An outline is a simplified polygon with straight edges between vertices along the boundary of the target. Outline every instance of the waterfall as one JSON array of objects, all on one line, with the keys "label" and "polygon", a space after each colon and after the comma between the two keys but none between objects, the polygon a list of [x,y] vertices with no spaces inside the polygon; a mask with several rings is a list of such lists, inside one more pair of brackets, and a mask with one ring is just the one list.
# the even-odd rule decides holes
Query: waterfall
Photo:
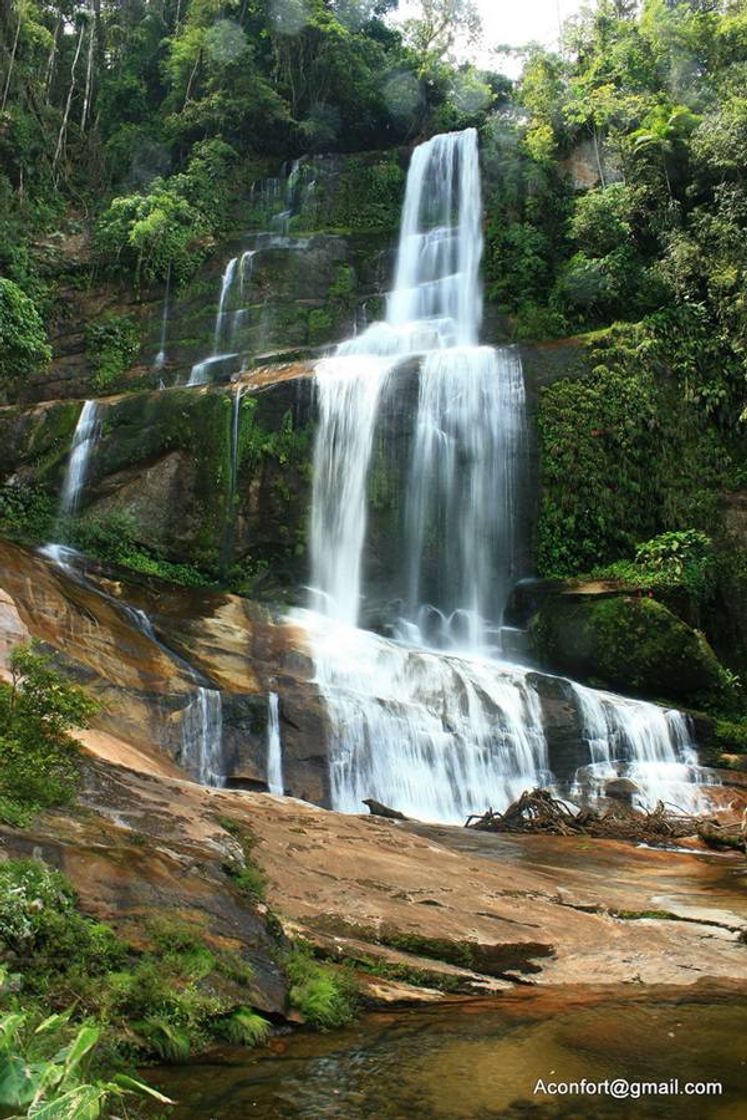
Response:
[{"label": "waterfall", "polygon": [[227,302],[233,285],[238,263],[238,257],[232,257],[227,264],[221,278],[221,283],[218,306],[214,323],[212,352],[210,356],[193,365],[188,382],[189,386],[204,384],[209,381],[212,368],[217,364],[223,363],[226,359],[234,355],[221,353],[221,346]]},{"label": "waterfall", "polygon": [[162,370],[166,362],[166,346],[168,322],[170,290],[171,278],[171,263],[169,263],[167,274],[161,325],[160,341],[159,350],[154,360],[153,369],[158,372]]},{"label": "waterfall", "polygon": [[[476,131],[434,137],[414,150],[408,175],[393,288],[387,300],[385,321],[371,324],[317,364],[315,381],[319,413],[313,467],[310,609],[291,614],[308,633],[318,686],[329,717],[329,783],[332,808],[360,812],[363,797],[374,798],[414,816],[453,822],[489,806],[500,809],[528,787],[553,784],[535,675],[501,655],[501,616],[508,592],[518,575],[516,531],[518,491],[526,450],[525,396],[521,363],[514,348],[495,350],[478,345],[482,306],[479,267],[482,248],[479,164]],[[593,798],[603,793],[604,780],[623,771],[637,784],[641,805],[664,799],[694,805],[697,798],[692,782],[695,757],[686,717],[653,705],[571,685],[591,758],[576,782]],[[395,391],[400,370],[416,361],[420,370],[411,451],[403,484],[401,548],[388,564],[401,611],[391,639],[358,628],[366,592],[363,564],[368,515],[368,480],[381,403]]]},{"label": "waterfall", "polygon": [[296,211],[296,197],[300,174],[300,160],[293,161],[285,182],[285,189],[283,209],[272,217],[272,228],[281,235],[287,237],[290,226],[290,221]]},{"label": "waterfall", "polygon": [[[495,351],[477,345],[481,306],[478,272],[481,248],[478,151],[475,130],[437,137],[415,150],[408,178],[394,289],[387,302],[387,318],[345,342],[315,368],[319,416],[315,449],[311,523],[312,611],[294,613],[310,634],[317,681],[330,717],[330,794],[333,808],[358,811],[363,797],[373,797],[415,815],[456,822],[491,803],[505,804],[528,786],[549,778],[539,699],[525,670],[484,656],[496,644],[500,614],[512,574],[515,472],[524,430],[524,393],[521,367],[514,350]],[[420,355],[419,396],[407,486],[404,569],[397,575],[406,607],[396,643],[357,628],[362,596],[362,558],[367,524],[367,481],[380,402],[403,358]],[[459,650],[459,656],[443,656],[433,646]]]},{"label": "waterfall", "polygon": [[316,681],[324,697],[332,730],[329,746],[331,803],[337,811],[360,812],[363,797],[372,797],[411,815],[460,824],[468,814],[508,803],[527,788],[550,781],[539,699],[526,673],[511,665],[413,648],[320,615],[297,611],[293,616],[311,635],[317,673]]},{"label": "waterfall", "polygon": [[632,799],[639,807],[653,809],[659,800],[691,813],[706,810],[707,802],[700,788],[705,778],[698,770],[697,752],[693,742],[687,717],[679,711],[665,709],[657,705],[569,682],[580,720],[582,737],[589,747],[590,763],[577,771],[573,791],[575,795],[592,800],[603,794],[606,781],[620,777],[630,778],[637,790]]},{"label": "waterfall", "polygon": [[479,265],[482,253],[480,178],[476,130],[470,128],[464,132],[439,135],[414,150],[409,170],[402,219],[394,288],[388,300],[387,323],[408,332],[413,324],[433,323],[453,345],[468,346],[476,343],[481,319],[482,299],[479,278]]},{"label": "waterfall", "polygon": [[269,792],[278,795],[283,795],[284,791],[282,764],[282,748],[279,721],[279,699],[277,693],[271,691],[268,695],[267,753],[267,783]]},{"label": "waterfall", "polygon": [[220,691],[199,686],[195,695],[184,711],[182,725],[182,765],[202,785],[220,786],[224,784],[224,777],[221,772],[222,766],[222,704]]},{"label": "waterfall", "polygon": [[221,277],[218,305],[213,330],[212,350],[210,355],[193,365],[188,382],[189,386],[205,384],[209,382],[214,371],[232,362],[236,364],[241,356],[241,336],[247,323],[249,315],[246,302],[253,274],[255,256],[259,249],[246,250],[239,256],[232,257],[228,262]]},{"label": "waterfall", "polygon": [[61,517],[70,516],[76,513],[81,502],[89,471],[92,453],[100,434],[102,406],[96,400],[87,400],[82,407],[74,434],[69,459],[60,497],[59,512]]}]

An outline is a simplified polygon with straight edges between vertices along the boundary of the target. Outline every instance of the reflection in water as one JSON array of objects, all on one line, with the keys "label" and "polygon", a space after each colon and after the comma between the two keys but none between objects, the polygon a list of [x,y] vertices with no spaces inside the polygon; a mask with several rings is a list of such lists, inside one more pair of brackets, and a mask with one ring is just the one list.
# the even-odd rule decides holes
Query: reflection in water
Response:
[{"label": "reflection in water", "polygon": [[[372,1015],[352,1029],[327,1035],[303,1034],[275,1041],[273,1047],[237,1065],[164,1071],[153,1081],[181,1102],[171,1115],[174,1120],[332,1120],[550,1120],[670,1118],[681,1120],[738,1120],[747,1069],[747,1055],[741,1042],[747,1029],[747,1007],[740,997],[711,1003],[686,992],[651,1006],[651,989],[644,996],[633,991],[601,1004],[575,1002],[566,993],[542,993],[519,999],[405,1013]],[[536,1082],[585,1079],[626,1078],[631,1081],[721,1081],[725,1089],[720,1097],[653,1096],[629,1101],[597,1097],[555,1097],[532,1094]]]}]

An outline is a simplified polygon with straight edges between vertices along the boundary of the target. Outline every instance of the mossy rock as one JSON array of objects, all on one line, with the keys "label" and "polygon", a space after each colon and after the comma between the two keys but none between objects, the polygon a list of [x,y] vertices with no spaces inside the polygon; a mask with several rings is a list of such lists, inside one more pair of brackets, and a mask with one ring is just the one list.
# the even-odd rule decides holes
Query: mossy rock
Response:
[{"label": "mossy rock", "polygon": [[658,698],[692,702],[695,695],[718,687],[721,671],[719,662],[703,635],[686,624],[662,604],[652,598],[621,595],[580,599],[567,593],[546,600],[532,620],[531,628],[537,651],[545,666],[583,680],[605,684],[620,691]]}]

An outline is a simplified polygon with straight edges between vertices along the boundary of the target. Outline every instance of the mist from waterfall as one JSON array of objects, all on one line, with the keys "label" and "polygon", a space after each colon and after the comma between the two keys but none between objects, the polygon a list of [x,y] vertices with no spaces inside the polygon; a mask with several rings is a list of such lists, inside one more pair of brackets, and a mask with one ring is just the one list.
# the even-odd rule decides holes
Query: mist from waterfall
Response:
[{"label": "mist from waterfall", "polygon": [[[393,289],[388,297],[386,318],[344,342],[317,365],[315,381],[319,415],[315,445],[310,539],[311,567],[310,610],[292,614],[308,631],[317,682],[329,715],[329,798],[335,810],[358,812],[366,796],[415,816],[454,822],[489,805],[500,810],[527,787],[553,786],[536,675],[501,656],[501,614],[517,571],[518,488],[526,450],[525,394],[520,359],[515,349],[478,346],[482,304],[479,269],[482,247],[479,161],[476,131],[437,136],[415,149],[408,174]],[[640,802],[650,804],[662,795],[692,806],[694,752],[686,718],[653,705],[571,685],[572,698],[590,754],[585,796],[599,797],[605,780],[626,773],[638,784]],[[359,628],[362,607],[367,606],[363,561],[368,525],[368,484],[377,426],[384,400],[414,361],[419,368],[411,454],[404,481],[402,547],[388,559],[401,608],[389,638]]]}]

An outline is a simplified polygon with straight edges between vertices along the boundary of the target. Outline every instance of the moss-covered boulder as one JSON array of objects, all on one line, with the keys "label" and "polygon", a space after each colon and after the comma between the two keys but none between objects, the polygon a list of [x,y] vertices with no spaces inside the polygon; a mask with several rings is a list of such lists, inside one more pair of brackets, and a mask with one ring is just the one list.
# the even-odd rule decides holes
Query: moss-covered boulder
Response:
[{"label": "moss-covered boulder", "polygon": [[722,671],[718,659],[701,633],[686,624],[661,603],[649,597],[623,595],[585,595],[566,592],[546,599],[532,620],[531,628],[537,652],[545,666],[580,679],[603,684],[624,692],[691,703],[698,695],[718,687]]}]

